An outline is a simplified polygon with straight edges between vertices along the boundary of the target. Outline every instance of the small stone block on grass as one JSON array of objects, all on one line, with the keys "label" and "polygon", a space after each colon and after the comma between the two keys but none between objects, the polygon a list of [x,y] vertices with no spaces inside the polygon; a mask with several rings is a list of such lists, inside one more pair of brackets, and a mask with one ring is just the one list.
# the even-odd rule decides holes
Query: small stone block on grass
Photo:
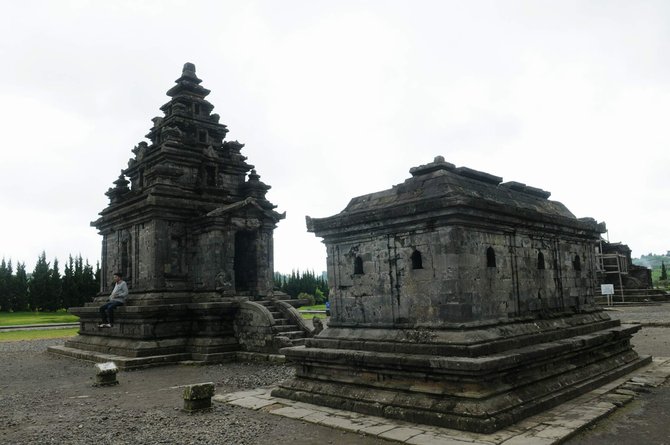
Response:
[{"label": "small stone block on grass", "polygon": [[96,374],[96,380],[93,386],[109,386],[118,384],[117,376],[118,368],[114,362],[107,362],[105,363],[99,363],[95,364]]},{"label": "small stone block on grass", "polygon": [[184,402],[183,411],[188,412],[192,412],[211,408],[212,404],[211,400],[214,395],[214,383],[210,382],[184,386],[183,396]]}]

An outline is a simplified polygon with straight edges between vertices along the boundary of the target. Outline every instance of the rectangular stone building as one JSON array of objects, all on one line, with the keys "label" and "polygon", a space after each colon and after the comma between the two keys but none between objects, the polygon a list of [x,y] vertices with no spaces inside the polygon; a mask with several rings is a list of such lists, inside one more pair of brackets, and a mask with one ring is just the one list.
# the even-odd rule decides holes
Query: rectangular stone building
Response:
[{"label": "rectangular stone building", "polygon": [[595,306],[596,267],[595,247],[605,227],[589,217],[578,219],[562,204],[548,199],[550,193],[515,182],[502,183],[502,178],[463,167],[458,168],[439,157],[431,163],[410,170],[412,177],[390,189],[354,198],[341,213],[327,218],[307,219],[308,230],[323,238],[327,250],[332,318],[327,329],[301,347],[284,349],[287,358],[297,364],[297,377],[273,392],[278,396],[376,415],[488,433],[602,384],[650,360],[639,357],[630,347],[629,338],[640,327],[622,326]]}]

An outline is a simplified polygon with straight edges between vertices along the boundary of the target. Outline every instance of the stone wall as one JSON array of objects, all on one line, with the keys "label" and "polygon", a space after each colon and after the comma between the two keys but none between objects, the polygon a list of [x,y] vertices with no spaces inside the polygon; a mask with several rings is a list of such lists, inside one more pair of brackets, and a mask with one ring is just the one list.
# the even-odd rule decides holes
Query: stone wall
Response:
[{"label": "stone wall", "polygon": [[[340,307],[333,321],[351,323],[378,323],[387,324],[408,323],[431,324],[444,320],[456,322],[513,317],[534,312],[592,305],[594,292],[594,243],[578,239],[568,240],[538,233],[508,232],[447,226],[429,231],[402,232],[391,235],[365,236],[328,245],[328,262],[331,266],[333,287],[332,296],[333,304]],[[490,248],[496,265],[488,265]],[[362,270],[356,272],[356,260],[361,262]]]}]

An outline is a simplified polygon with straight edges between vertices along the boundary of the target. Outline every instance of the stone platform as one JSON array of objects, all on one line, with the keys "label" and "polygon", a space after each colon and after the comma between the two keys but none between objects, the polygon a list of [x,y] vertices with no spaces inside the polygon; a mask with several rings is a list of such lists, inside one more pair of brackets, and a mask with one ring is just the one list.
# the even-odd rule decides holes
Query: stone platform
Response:
[{"label": "stone platform", "polygon": [[[102,302],[91,303],[84,307],[70,308],[70,312],[80,317],[79,335],[67,340],[64,346],[51,346],[48,352],[93,362],[113,362],[123,370],[187,362],[205,364],[235,361],[239,358],[280,361],[278,351],[283,347],[303,344],[305,336],[310,336],[311,332],[295,308],[306,303],[303,299],[248,301],[247,297],[217,298],[209,295],[168,294],[135,296],[131,303],[115,309],[115,322],[113,328],[100,328],[98,308]],[[206,297],[213,301],[203,301]]]},{"label": "stone platform", "polygon": [[306,347],[281,349],[288,361],[297,363],[296,378],[283,383],[272,392],[274,396],[377,416],[482,433],[493,432],[601,386],[650,362],[650,357],[640,357],[630,346],[630,337],[640,329],[640,325],[620,325],[619,320],[611,320],[603,311],[594,311],[543,319],[535,318],[503,323],[437,330],[370,329],[330,327],[317,336],[306,341]]},{"label": "stone platform", "polygon": [[670,357],[655,357],[652,362],[632,372],[540,414],[531,416],[490,434],[467,432],[385,418],[305,403],[273,396],[273,388],[261,388],[253,390],[214,396],[213,402],[225,403],[316,424],[414,445],[551,445],[560,443],[634,399],[638,393],[663,384],[670,375]]}]

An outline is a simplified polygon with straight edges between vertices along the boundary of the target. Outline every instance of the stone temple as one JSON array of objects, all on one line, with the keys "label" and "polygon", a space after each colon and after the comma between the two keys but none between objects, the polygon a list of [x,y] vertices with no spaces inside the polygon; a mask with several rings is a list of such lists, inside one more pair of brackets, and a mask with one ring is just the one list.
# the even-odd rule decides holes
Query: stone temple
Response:
[{"label": "stone temple", "polygon": [[503,182],[501,177],[447,163],[439,156],[433,162],[410,170],[411,178],[387,190],[354,198],[341,213],[327,218],[307,219],[308,230],[323,238],[327,251],[332,319],[326,329],[302,346],[281,349],[297,367],[296,377],[272,391],[275,396],[375,415],[483,433],[492,432],[599,386],[650,361],[650,357],[639,357],[629,343],[639,326],[623,326],[594,305],[596,281],[596,246],[606,226],[590,218],[577,218],[562,204],[548,199],[551,193],[516,182]]},{"label": "stone temple", "polygon": [[[283,217],[266,198],[267,186],[241,153],[243,143],[225,140],[228,130],[212,112],[213,106],[206,98],[210,92],[202,86],[193,64],[187,63],[176,83],[166,94],[171,98],[161,109],[165,116],[153,118],[153,125],[146,137],[149,142],[141,142],[132,150],[133,156],[107,193],[111,203],[92,224],[102,236],[102,285],[100,297],[85,307],[69,309],[80,318],[80,333],[63,347],[50,348],[52,352],[98,361],[113,359],[121,369],[190,360],[209,362],[235,359],[239,352],[276,353],[281,346],[300,343],[310,332],[294,308],[299,302],[286,300],[285,295],[273,292],[273,230]],[[111,329],[99,329],[98,306],[104,302],[112,289],[111,276],[121,271],[130,288],[129,303],[115,311],[115,326]]]}]

